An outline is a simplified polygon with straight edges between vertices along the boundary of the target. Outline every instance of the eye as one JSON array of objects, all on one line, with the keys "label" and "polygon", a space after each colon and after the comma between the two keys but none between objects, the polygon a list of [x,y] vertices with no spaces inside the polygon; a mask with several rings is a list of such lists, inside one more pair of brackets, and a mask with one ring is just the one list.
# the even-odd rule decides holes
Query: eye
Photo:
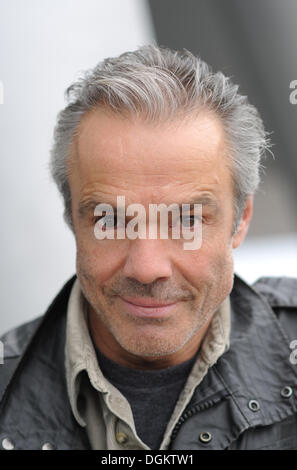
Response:
[{"label": "eye", "polygon": [[110,215],[108,215],[98,216],[94,218],[94,222],[97,223],[98,221],[102,221],[102,230],[105,230],[114,229],[118,228],[119,222],[117,215],[116,214],[112,216]]},{"label": "eye", "polygon": [[182,225],[187,228],[193,228],[197,226],[198,224],[202,219],[199,217],[195,215],[190,215],[188,216],[181,216],[180,219]]},{"label": "eye", "polygon": [[105,224],[106,228],[116,228],[118,222],[117,217],[116,215],[109,217],[105,217]]}]

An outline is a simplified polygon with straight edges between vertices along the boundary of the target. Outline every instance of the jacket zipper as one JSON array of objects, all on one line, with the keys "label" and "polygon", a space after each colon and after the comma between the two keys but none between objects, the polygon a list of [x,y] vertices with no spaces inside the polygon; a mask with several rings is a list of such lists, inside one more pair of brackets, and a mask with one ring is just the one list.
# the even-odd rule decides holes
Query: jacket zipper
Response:
[{"label": "jacket zipper", "polygon": [[202,403],[196,405],[184,411],[177,422],[172,432],[171,438],[171,442],[173,442],[177,436],[179,430],[182,425],[189,418],[200,411],[203,411],[210,408],[212,406],[220,401],[225,397],[221,396],[220,396],[216,398],[218,399],[212,399]]}]

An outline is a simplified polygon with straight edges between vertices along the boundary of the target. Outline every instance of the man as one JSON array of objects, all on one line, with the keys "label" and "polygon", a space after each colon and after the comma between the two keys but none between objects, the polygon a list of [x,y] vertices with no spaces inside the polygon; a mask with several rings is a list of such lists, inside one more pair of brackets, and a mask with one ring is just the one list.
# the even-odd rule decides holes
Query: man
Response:
[{"label": "man", "polygon": [[[297,280],[264,278],[251,287],[234,275],[232,251],[243,242],[252,216],[253,195],[258,186],[261,155],[270,146],[258,112],[222,73],[213,73],[205,63],[187,51],[177,52],[153,46],[146,46],[115,58],[106,59],[68,89],[69,104],[59,115],[55,131],[51,164],[52,174],[64,198],[65,218],[75,237],[77,249],[77,274],[66,283],[44,316],[7,333],[3,338],[5,357],[1,369],[0,392],[1,401],[0,440],[4,449],[104,449],[118,450],[139,449],[297,449],[296,387],[297,369],[290,361],[290,344],[297,336]],[[148,236],[155,224],[146,217],[142,228],[147,236],[134,236],[130,225],[136,206],[148,214],[152,205],[169,208],[172,204],[188,212],[167,211],[168,237],[157,236]],[[185,241],[201,227],[202,239],[197,249],[185,249]],[[177,222],[181,238],[172,236]],[[197,216],[196,209],[202,208],[201,217]]]}]

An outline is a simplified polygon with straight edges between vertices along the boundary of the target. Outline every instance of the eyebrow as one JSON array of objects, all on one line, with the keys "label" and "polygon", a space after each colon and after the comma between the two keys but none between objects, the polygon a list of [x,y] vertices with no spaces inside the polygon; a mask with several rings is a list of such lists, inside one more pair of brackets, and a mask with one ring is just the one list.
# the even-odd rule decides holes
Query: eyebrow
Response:
[{"label": "eyebrow", "polygon": [[184,203],[180,204],[179,205],[180,208],[182,204],[188,204],[192,206],[192,205],[197,204],[201,204],[205,206],[211,206],[214,208],[218,208],[218,204],[217,199],[213,196],[209,194],[199,194],[201,195],[196,195],[191,198],[188,202],[182,202]]},{"label": "eyebrow", "polygon": [[[117,204],[112,203],[107,201],[99,201],[99,198],[90,197],[86,199],[79,202],[79,206],[78,213],[81,218],[91,211],[94,212],[95,207],[100,204],[109,204],[113,209],[116,214],[117,210]],[[194,204],[201,204],[204,206],[208,206],[214,209],[218,209],[218,205],[217,201],[215,197],[207,193],[203,194],[194,195],[186,202],[178,203],[179,208],[182,209],[182,204],[187,204],[191,206],[191,211]],[[168,204],[169,207],[172,203]],[[129,204],[126,204],[127,207]]]},{"label": "eyebrow", "polygon": [[100,204],[107,204],[111,206],[116,213],[117,209],[117,204],[114,204],[107,201],[101,201],[97,198],[90,197],[90,198],[83,200],[79,203],[79,206],[78,211],[79,217],[84,217],[87,213],[91,211],[94,212],[95,207]]}]

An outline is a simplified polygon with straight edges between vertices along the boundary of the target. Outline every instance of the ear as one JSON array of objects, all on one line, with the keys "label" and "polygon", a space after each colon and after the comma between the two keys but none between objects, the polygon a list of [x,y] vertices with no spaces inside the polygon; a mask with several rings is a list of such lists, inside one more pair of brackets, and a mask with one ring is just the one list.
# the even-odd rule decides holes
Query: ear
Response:
[{"label": "ear", "polygon": [[250,196],[247,201],[242,216],[240,223],[237,229],[237,232],[233,235],[232,248],[234,249],[238,247],[243,241],[246,235],[248,230],[249,224],[251,220],[253,212],[253,196]]}]

